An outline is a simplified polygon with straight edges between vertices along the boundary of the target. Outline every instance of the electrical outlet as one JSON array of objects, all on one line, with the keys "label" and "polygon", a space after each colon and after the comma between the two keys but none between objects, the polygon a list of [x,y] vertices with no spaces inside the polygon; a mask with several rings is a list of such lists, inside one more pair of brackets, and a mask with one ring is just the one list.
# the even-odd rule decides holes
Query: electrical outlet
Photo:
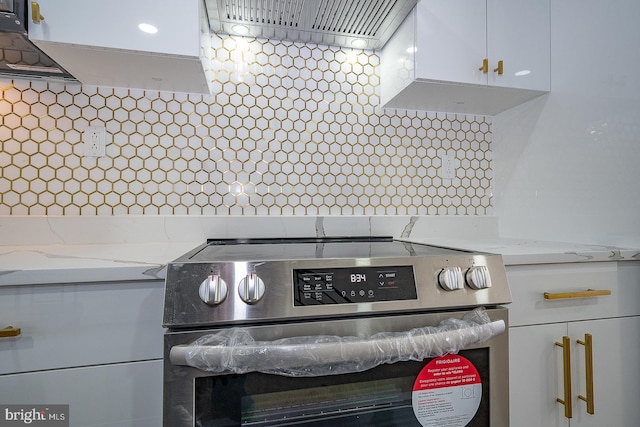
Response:
[{"label": "electrical outlet", "polygon": [[454,155],[450,154],[444,154],[440,156],[441,164],[440,175],[442,179],[451,179],[455,178],[456,174],[455,169],[455,159]]},{"label": "electrical outlet", "polygon": [[83,137],[84,142],[85,146],[85,157],[102,157],[106,155],[106,131],[105,127],[91,126],[87,126],[84,132]]}]

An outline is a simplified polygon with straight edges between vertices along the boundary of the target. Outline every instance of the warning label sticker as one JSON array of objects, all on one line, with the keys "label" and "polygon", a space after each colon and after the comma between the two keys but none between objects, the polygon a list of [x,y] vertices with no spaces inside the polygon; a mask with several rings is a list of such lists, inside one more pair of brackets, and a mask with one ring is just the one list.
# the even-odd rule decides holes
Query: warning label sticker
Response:
[{"label": "warning label sticker", "polygon": [[479,407],[482,395],[482,385],[480,376],[475,366],[465,357],[458,355],[447,355],[433,359],[425,366],[417,377],[413,387],[412,400],[414,414],[423,427],[465,427],[475,415]]}]

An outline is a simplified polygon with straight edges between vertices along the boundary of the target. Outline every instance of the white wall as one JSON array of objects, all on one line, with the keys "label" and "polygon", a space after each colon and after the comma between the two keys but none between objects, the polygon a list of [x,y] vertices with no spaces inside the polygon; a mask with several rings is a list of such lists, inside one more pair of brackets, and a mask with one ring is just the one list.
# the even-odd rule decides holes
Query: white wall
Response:
[{"label": "white wall", "polygon": [[551,48],[552,88],[551,93],[495,117],[493,124],[495,211],[500,219],[500,232],[502,236],[640,247],[640,3],[636,0],[551,0]]}]

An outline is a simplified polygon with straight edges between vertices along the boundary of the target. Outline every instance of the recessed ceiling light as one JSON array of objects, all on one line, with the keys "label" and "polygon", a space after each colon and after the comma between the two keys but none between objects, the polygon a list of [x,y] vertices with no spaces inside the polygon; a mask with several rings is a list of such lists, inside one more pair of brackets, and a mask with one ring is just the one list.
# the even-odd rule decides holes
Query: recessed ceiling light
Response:
[{"label": "recessed ceiling light", "polygon": [[235,34],[240,35],[246,35],[249,33],[249,29],[247,26],[241,25],[234,25],[233,27],[232,25],[232,30]]},{"label": "recessed ceiling light", "polygon": [[151,24],[145,23],[140,23],[138,26],[139,29],[144,32],[150,34],[155,34],[158,32],[158,28]]},{"label": "recessed ceiling light", "polygon": [[351,45],[356,48],[362,48],[366,46],[367,45],[367,41],[363,39],[356,39],[351,42]]}]

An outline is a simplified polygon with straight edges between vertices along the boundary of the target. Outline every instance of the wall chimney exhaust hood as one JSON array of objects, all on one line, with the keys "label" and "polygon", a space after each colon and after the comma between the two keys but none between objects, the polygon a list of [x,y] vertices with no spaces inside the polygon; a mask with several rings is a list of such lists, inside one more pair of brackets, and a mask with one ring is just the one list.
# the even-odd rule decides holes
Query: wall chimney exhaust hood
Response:
[{"label": "wall chimney exhaust hood", "polygon": [[0,0],[0,77],[55,80],[67,82],[78,82],[71,74],[45,54],[29,40],[27,31],[28,21],[27,0]]},{"label": "wall chimney exhaust hood", "polygon": [[[419,0],[205,0],[212,32],[269,39],[373,50],[382,48]],[[242,35],[243,26],[248,32]]]}]

